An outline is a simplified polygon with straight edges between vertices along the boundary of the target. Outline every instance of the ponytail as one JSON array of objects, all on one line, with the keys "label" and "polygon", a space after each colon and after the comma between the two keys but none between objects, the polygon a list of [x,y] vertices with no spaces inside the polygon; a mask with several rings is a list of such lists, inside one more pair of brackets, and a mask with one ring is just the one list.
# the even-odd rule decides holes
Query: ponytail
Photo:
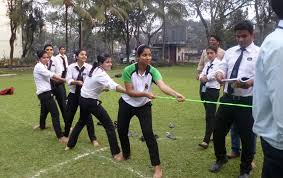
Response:
[{"label": "ponytail", "polygon": [[98,63],[95,61],[93,64],[88,76],[91,77],[92,77],[92,74],[96,67],[97,68],[98,67]]},{"label": "ponytail", "polygon": [[95,69],[95,68],[104,63],[104,62],[107,58],[103,56],[99,55],[97,57],[97,61],[94,62],[92,67],[90,71],[88,76],[91,77],[92,77],[92,74]]}]

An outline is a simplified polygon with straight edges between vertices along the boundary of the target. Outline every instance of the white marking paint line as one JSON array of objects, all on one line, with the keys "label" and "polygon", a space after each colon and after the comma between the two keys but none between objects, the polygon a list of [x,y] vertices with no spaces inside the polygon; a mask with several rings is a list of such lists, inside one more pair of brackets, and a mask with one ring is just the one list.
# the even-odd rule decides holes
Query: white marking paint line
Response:
[{"label": "white marking paint line", "polygon": [[103,147],[103,148],[96,150],[95,151],[82,154],[79,155],[73,158],[68,160],[52,166],[48,168],[39,170],[35,175],[31,176],[31,178],[39,177],[42,174],[46,173],[51,170],[56,169],[60,166],[62,166],[71,162],[75,160],[76,160],[86,157],[86,156],[100,152],[102,152],[108,149],[110,147]]},{"label": "white marking paint line", "polygon": [[[123,167],[124,168],[129,171],[142,178],[148,178],[142,174],[138,171],[135,170],[130,167],[123,166]],[[107,160],[113,163],[114,164],[118,165],[119,164],[119,166],[122,166],[122,165],[117,162],[116,162],[112,159],[109,158],[102,155],[95,155],[95,156],[106,159]]]},{"label": "white marking paint line", "polygon": [[11,76],[15,76],[17,74],[1,74],[0,77],[6,77]]}]

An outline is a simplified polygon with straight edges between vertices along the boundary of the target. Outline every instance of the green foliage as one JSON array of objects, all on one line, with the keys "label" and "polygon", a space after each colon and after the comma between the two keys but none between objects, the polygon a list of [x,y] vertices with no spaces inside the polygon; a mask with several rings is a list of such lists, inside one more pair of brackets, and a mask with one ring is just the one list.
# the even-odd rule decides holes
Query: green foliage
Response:
[{"label": "green foliage", "polygon": [[[136,171],[144,177],[152,177],[152,169],[146,144],[135,137],[130,138],[132,153],[131,159],[127,161],[119,162],[112,161],[109,149],[102,151],[98,151],[90,144],[85,128],[82,132],[75,148],[69,151],[64,151],[64,145],[59,144],[54,132],[52,128],[42,131],[37,130],[33,132],[32,127],[39,123],[39,101],[35,93],[35,88],[32,75],[32,71],[19,72],[15,71],[5,71],[11,73],[17,73],[17,76],[5,78],[0,76],[0,89],[12,86],[16,88],[15,94],[10,96],[0,96],[0,125],[2,126],[0,130],[0,177],[31,177],[37,174],[41,171],[39,177],[66,178],[78,177],[95,178],[101,177],[110,178],[137,178],[142,176],[137,175]],[[238,176],[240,159],[230,160],[219,173],[215,174],[208,171],[211,165],[215,160],[212,143],[207,150],[198,149],[198,145],[202,140],[204,134],[205,122],[203,105],[189,102],[179,103],[174,100],[159,99],[155,99],[152,106],[153,118],[153,125],[154,133],[159,135],[158,142],[162,167],[166,178],[203,178],[207,177],[216,178],[230,178]],[[193,99],[199,99],[198,91],[199,87],[199,82],[194,79],[196,66],[180,66],[176,67],[169,67],[159,68],[165,82],[188,98]],[[116,120],[117,116],[119,94],[111,91],[102,94],[101,99],[112,120]],[[259,141],[257,147],[256,160],[257,166],[252,173],[251,178],[256,178],[260,177],[262,165],[262,151]],[[98,140],[102,148],[108,147],[108,143],[105,131],[101,126],[95,125],[95,129]],[[130,130],[138,132],[141,136],[141,130],[138,120],[135,116],[131,122]],[[170,140],[165,137],[166,132],[173,132],[177,137],[177,141]],[[121,72],[121,67],[110,72],[110,76]],[[171,129],[167,126],[171,121],[175,124],[177,128]],[[230,136],[227,136],[227,150],[230,151]],[[164,96],[155,86],[153,92],[159,95]],[[50,115],[47,119],[47,125],[52,127]],[[73,125],[77,122],[79,115],[79,110],[74,120]],[[115,78],[116,81],[122,84],[121,80]],[[62,125],[63,121],[61,116],[60,120]],[[98,121],[93,117],[95,123]]]}]

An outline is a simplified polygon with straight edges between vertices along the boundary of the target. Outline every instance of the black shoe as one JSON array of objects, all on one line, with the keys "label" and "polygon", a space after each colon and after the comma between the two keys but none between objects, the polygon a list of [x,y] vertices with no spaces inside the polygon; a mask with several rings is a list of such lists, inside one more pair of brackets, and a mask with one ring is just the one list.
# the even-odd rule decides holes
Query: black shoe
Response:
[{"label": "black shoe", "polygon": [[228,161],[228,160],[226,157],[225,159],[217,161],[215,161],[217,162],[213,164],[210,169],[211,172],[215,173],[219,172],[223,165],[227,163]]},{"label": "black shoe", "polygon": [[249,174],[245,173],[238,176],[240,177],[237,178],[249,178]]}]

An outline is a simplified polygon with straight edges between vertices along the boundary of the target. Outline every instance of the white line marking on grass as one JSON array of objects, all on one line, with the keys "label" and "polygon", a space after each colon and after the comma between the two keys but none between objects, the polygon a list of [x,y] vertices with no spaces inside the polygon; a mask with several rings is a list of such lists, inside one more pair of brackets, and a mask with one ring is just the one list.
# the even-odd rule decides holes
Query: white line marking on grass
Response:
[{"label": "white line marking on grass", "polygon": [[90,152],[82,154],[80,154],[73,158],[57,164],[52,166],[48,168],[42,169],[38,171],[37,172],[35,175],[31,176],[31,178],[39,177],[42,174],[46,173],[51,170],[56,169],[60,166],[66,165],[67,164],[73,161],[75,161],[90,155],[100,152],[102,152],[108,149],[110,147],[103,147],[103,148]]},{"label": "white line marking on grass", "polygon": [[0,77],[6,77],[11,76],[15,76],[17,74],[1,74]]},{"label": "white line marking on grass", "polygon": [[[127,166],[128,167],[124,166],[123,167],[123,168],[129,171],[142,178],[147,178],[147,177],[143,175],[143,174],[138,171],[137,171],[132,168]],[[116,165],[119,165],[121,168],[122,164],[118,164],[121,162],[117,162],[112,159],[102,155],[94,155],[96,156],[107,160]]]}]

